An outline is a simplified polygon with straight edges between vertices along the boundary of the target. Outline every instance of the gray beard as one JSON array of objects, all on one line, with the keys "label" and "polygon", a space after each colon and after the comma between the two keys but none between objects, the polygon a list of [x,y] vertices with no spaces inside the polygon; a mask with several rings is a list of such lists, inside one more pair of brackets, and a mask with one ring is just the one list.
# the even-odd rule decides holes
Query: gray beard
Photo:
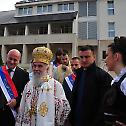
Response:
[{"label": "gray beard", "polygon": [[41,79],[42,76],[37,74],[33,74],[33,82],[34,86],[39,87],[42,85],[43,81]]}]

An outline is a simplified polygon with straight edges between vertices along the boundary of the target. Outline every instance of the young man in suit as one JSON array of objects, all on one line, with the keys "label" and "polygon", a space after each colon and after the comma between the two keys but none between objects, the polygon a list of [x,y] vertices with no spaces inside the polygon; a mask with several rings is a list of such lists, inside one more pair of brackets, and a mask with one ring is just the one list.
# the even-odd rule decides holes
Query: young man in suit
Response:
[{"label": "young man in suit", "polygon": [[15,120],[16,112],[19,106],[21,97],[21,92],[22,94],[25,85],[29,80],[29,76],[28,72],[25,71],[17,66],[19,63],[21,57],[21,53],[16,49],[13,49],[9,51],[7,55],[6,65],[1,67],[0,68],[0,125],[3,126],[15,126]]},{"label": "young man in suit", "polygon": [[76,72],[76,77],[72,92],[72,97],[71,112],[69,117],[71,122],[72,126],[103,126],[103,113],[101,107],[102,101],[104,94],[110,86],[110,81],[111,83],[112,78],[109,74],[100,68],[96,66],[95,59],[95,51],[93,47],[89,45],[87,45],[80,48],[79,53],[80,60],[81,66]]}]

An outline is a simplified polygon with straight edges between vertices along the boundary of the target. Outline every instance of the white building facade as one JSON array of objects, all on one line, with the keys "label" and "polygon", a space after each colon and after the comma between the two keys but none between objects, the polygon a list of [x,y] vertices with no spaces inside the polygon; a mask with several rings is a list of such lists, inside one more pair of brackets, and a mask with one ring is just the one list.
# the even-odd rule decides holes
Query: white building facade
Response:
[{"label": "white building facade", "polygon": [[25,1],[20,1],[15,4],[15,10],[11,11],[0,12],[0,47],[3,61],[6,62],[6,55],[9,50],[13,48],[17,48],[22,54],[22,59],[20,65],[25,68],[28,68],[29,63],[31,59],[32,50],[38,46],[45,46],[50,48],[54,53],[59,48],[67,49],[71,56],[77,56],[78,52],[78,48],[82,46],[87,44],[95,46],[97,57],[97,62],[99,66],[103,67],[106,49],[108,44],[112,42],[115,36],[126,36],[126,18],[125,14],[126,10],[126,0],[28,0]]}]

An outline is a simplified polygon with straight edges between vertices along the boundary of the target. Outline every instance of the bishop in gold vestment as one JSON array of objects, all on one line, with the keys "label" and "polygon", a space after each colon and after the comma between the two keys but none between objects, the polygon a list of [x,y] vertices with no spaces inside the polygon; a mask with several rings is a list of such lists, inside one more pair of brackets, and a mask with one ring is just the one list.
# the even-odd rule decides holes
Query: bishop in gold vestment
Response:
[{"label": "bishop in gold vestment", "polygon": [[52,51],[45,47],[38,47],[33,50],[33,62],[32,66],[33,72],[33,77],[25,87],[23,92],[19,110],[16,122],[16,126],[63,126],[64,123],[69,113],[70,109],[70,107],[67,99],[66,98],[64,91],[61,84],[53,78],[48,75],[48,70],[50,61],[52,57]]}]

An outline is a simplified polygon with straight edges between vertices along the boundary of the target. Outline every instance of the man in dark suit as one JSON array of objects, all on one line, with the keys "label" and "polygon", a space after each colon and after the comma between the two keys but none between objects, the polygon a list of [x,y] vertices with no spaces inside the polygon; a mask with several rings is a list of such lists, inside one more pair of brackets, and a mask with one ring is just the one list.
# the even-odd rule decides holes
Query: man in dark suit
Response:
[{"label": "man in dark suit", "polygon": [[19,106],[21,97],[21,92],[22,94],[25,85],[29,80],[29,76],[28,72],[25,71],[17,66],[19,63],[21,57],[21,53],[16,49],[13,49],[9,51],[7,55],[6,65],[1,67],[0,70],[0,125],[3,126],[15,126],[15,118],[17,110]]},{"label": "man in dark suit", "polygon": [[109,74],[100,68],[96,66],[95,61],[95,52],[93,47],[88,45],[85,46],[84,46],[79,50],[79,54],[81,66],[76,72],[76,77],[73,89],[72,96],[71,112],[69,117],[70,123],[71,121],[72,126],[103,126],[103,119],[102,117],[103,113],[101,107],[103,96],[106,91],[110,86],[110,81],[111,83],[112,78]]}]

